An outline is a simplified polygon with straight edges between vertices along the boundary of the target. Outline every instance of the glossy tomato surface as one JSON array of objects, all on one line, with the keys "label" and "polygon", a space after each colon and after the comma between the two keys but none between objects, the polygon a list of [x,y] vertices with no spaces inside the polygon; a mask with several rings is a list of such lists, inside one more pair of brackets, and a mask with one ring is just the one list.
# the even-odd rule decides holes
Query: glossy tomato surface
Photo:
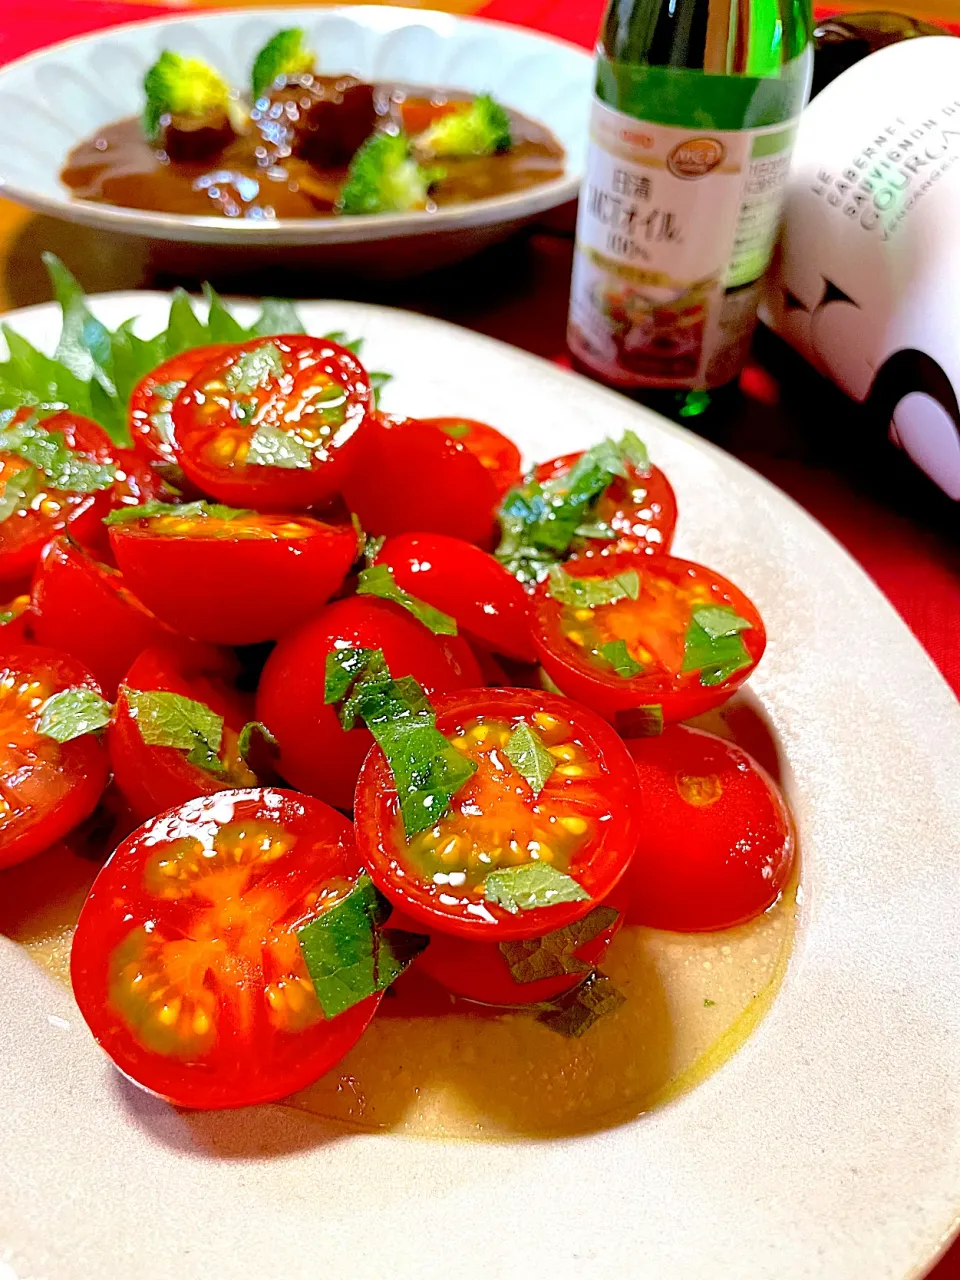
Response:
[{"label": "glossy tomato surface", "polygon": [[327,339],[293,335],[260,339],[229,348],[196,373],[172,405],[173,446],[185,475],[203,492],[232,505],[266,511],[295,511],[316,504],[340,492],[359,456],[364,426],[372,406],[372,393],[366,371],[350,351]]},{"label": "glossy tomato surface", "polygon": [[482,680],[476,661],[466,645],[451,645],[451,638],[435,635],[402,608],[385,601],[355,597],[332,603],[315,618],[280,640],[264,666],[256,696],[256,714],[278,740],[280,773],[289,783],[344,809],[352,808],[356,778],[374,739],[364,727],[342,729],[336,707],[325,703],[326,659],[334,649],[364,648],[381,651],[393,677],[413,676],[429,695],[477,686]]},{"label": "glossy tomato surface", "polygon": [[[114,779],[139,822],[192,798],[222,790],[256,786],[257,777],[238,754],[238,733],[251,717],[252,707],[232,688],[233,662],[226,654],[211,647],[189,644],[144,650],[122,680],[108,733],[108,743]],[[186,750],[149,744],[143,738],[128,695],[128,691],[168,691],[204,705],[224,720],[220,757],[222,770],[215,773],[190,762]]]},{"label": "glossy tomato surface", "polygon": [[231,348],[224,345],[212,345],[191,349],[174,356],[160,364],[140,381],[131,393],[129,407],[129,424],[135,447],[150,460],[169,465],[177,465],[178,461],[173,431],[172,408],[178,395],[201,369]]},{"label": "glossy tomato surface", "polygon": [[[552,595],[550,581],[539,584],[532,598],[532,632],[544,671],[563,693],[588,705],[629,733],[629,710],[659,705],[665,721],[681,721],[702,713],[726,701],[752,672],[764,652],[766,635],[757,607],[734,584],[700,564],[666,556],[649,558],[638,552],[625,552],[614,556],[573,558],[565,564],[567,575],[577,580],[614,579],[623,574],[639,575],[638,599],[624,598],[594,607],[561,602]],[[718,682],[699,669],[684,670],[687,635],[695,609],[710,608],[729,609],[749,625],[739,633],[746,651],[745,665]],[[641,669],[634,675],[619,674],[609,656],[611,645],[622,645],[631,665]]]},{"label": "glossy tomato surface", "polygon": [[[417,968],[457,995],[481,1004],[512,1007],[553,1000],[582,982],[592,968],[598,966],[623,923],[631,892],[625,876],[602,904],[597,904],[583,920],[540,938],[503,943],[478,941],[435,930],[429,931],[430,944],[418,957]],[[422,933],[424,925],[396,911],[390,918],[390,926]],[[588,940],[568,951],[567,940],[573,930],[582,930]],[[545,978],[532,976],[540,971],[570,969]]]},{"label": "glossy tomato surface", "polygon": [[71,975],[77,1003],[95,1038],[127,1077],[176,1105],[195,1108],[237,1107],[279,1099],[313,1082],[336,1064],[364,1031],[381,1000],[378,993],[331,1019],[325,1019],[303,960],[297,936],[298,927],[349,892],[360,872],[350,824],[339,814],[311,797],[266,788],[223,792],[190,801],[142,826],[121,844],[98,875],[81,913],[72,946]]},{"label": "glossy tomato surface", "polygon": [[[29,580],[46,542],[66,530],[74,539],[102,550],[106,547],[106,535],[101,522],[111,509],[123,505],[134,505],[160,497],[166,492],[162,480],[131,450],[119,449],[96,423],[70,412],[60,412],[37,422],[31,410],[20,410],[5,427],[31,422],[77,458],[106,469],[103,486],[86,493],[55,488],[45,473],[15,453],[0,453],[0,501],[10,497],[12,510],[0,523],[0,584],[22,584]],[[14,498],[8,485],[16,488],[19,494]]]},{"label": "glossy tomato surface", "polygon": [[25,593],[15,597],[4,604],[0,604],[0,648],[6,648],[12,645],[26,643],[31,637],[31,625],[32,617],[29,594]]},{"label": "glossy tomato surface", "polygon": [[527,595],[520,583],[490,554],[469,543],[440,534],[409,533],[388,539],[377,554],[375,563],[388,565],[400,587],[453,617],[458,627],[494,650],[521,661],[536,662],[537,655],[530,632]]},{"label": "glossy tomato surface", "polygon": [[32,585],[33,633],[38,643],[61,649],[79,659],[95,674],[108,697],[114,697],[121,678],[145,648],[174,640],[176,635],[138,600],[128,588],[120,572],[96,560],[63,536],[50,542],[44,552]]},{"label": "glossy tomato surface", "polygon": [[498,498],[503,496],[509,489],[520,483],[522,476],[520,452],[515,443],[491,425],[476,420],[453,417],[442,417],[420,420],[438,428],[465,447],[478,458],[493,480]]},{"label": "glossy tomato surface", "polygon": [[62,744],[38,731],[44,704],[54,695],[72,688],[102,693],[91,672],[69,655],[38,646],[0,647],[0,868],[14,865],[54,844],[92,813],[108,780],[107,751],[96,734],[89,733]]},{"label": "glossy tomato surface", "polygon": [[332,525],[310,517],[248,512],[226,520],[213,515],[170,514],[116,525],[110,528],[111,545],[128,584],[158,616],[178,632],[210,643],[243,645],[277,638],[318,610],[341,585],[357,553],[357,534],[352,524]]},{"label": "glossy tomato surface", "polygon": [[[590,505],[590,522],[608,524],[616,535],[615,539],[589,538],[577,540],[577,552],[607,556],[623,551],[638,550],[651,554],[666,553],[671,546],[677,521],[677,500],[665,473],[651,464],[645,470],[628,466],[628,477],[615,477],[601,496]],[[556,479],[570,472],[583,453],[577,452],[543,463],[536,468],[535,477],[541,483]]]},{"label": "glossy tomato surface", "polygon": [[489,470],[463,443],[424,421],[378,415],[364,436],[363,451],[355,471],[344,486],[343,496],[367,533],[390,536],[412,531],[447,534],[488,549],[494,544],[494,510],[498,500],[497,489]]},{"label": "glossy tomato surface", "polygon": [[626,742],[638,770],[644,818],[628,876],[633,902],[627,919],[637,924],[684,932],[726,929],[750,919],[771,906],[788,883],[796,855],[792,820],[777,786],[756,761],[738,746],[705,732],[681,725],[667,727],[661,736]]},{"label": "glossy tomato surface", "polygon": [[[361,770],[355,798],[355,819],[359,851],[377,885],[398,908],[434,930],[496,943],[538,936],[580,920],[614,889],[632,857],[639,814],[635,768],[620,738],[602,719],[567,699],[527,690],[472,690],[433,700],[438,730],[479,768],[453,796],[446,814],[432,827],[408,840],[404,831],[393,774],[380,747],[372,749]],[[513,911],[486,899],[484,883],[488,873],[545,861],[577,882],[589,897]],[[520,724],[532,730],[557,763],[538,795],[508,760],[503,750]]]}]

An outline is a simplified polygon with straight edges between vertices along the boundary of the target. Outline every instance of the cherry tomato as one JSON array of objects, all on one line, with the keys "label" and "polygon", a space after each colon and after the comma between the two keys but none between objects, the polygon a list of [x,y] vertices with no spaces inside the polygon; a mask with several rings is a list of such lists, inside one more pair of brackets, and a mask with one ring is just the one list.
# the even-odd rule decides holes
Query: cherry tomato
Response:
[{"label": "cherry tomato", "polygon": [[[479,768],[453,796],[447,813],[432,827],[406,840],[393,775],[380,747],[372,748],[361,770],[355,797],[355,819],[359,852],[379,888],[404,912],[434,929],[467,938],[495,942],[539,936],[579,920],[611,892],[625,871],[635,846],[638,812],[635,769],[623,744],[611,727],[591,712],[566,699],[528,690],[473,690],[434,699],[437,728]],[[511,912],[485,897],[484,881],[491,872],[545,861],[577,882],[589,897]],[[520,724],[532,730],[557,763],[538,795],[508,760],[503,749]]]},{"label": "cherry tomato", "polygon": [[128,590],[120,572],[95,560],[63,536],[50,542],[44,551],[32,586],[33,634],[38,643],[61,649],[77,658],[93,671],[108,697],[114,697],[120,680],[143,649],[175,640],[175,633],[157,618]]},{"label": "cherry tomato", "polygon": [[343,488],[344,499],[368,532],[390,537],[413,530],[446,534],[489,549],[494,544],[494,509],[499,499],[493,477],[473,452],[438,428],[421,421],[378,414],[365,435],[361,460]]},{"label": "cherry tomato", "polygon": [[[617,724],[627,734],[631,725],[624,712],[657,704],[667,722],[687,719],[721,704],[744,682],[761,658],[765,645],[765,630],[756,607],[735,585],[701,565],[667,556],[648,558],[633,551],[610,556],[573,558],[564,566],[569,577],[587,580],[617,578],[628,572],[639,576],[639,598],[624,597],[612,603],[589,607],[554,599],[549,581],[540,584],[533,597],[531,615],[534,641],[546,674],[563,693],[588,705]],[[729,672],[690,665],[686,642],[696,611],[707,608],[727,610],[740,619],[743,665]]]},{"label": "cherry tomato", "polygon": [[54,695],[68,689],[87,689],[99,695],[102,691],[91,673],[74,658],[47,648],[27,645],[5,648],[0,655],[0,868],[11,866],[39,852],[61,839],[92,813],[108,780],[107,751],[96,734],[88,733],[61,744],[38,730],[44,704]]},{"label": "cherry tomato", "polygon": [[460,628],[495,650],[522,661],[535,662],[537,657],[530,633],[527,595],[520,583],[489,554],[464,541],[439,534],[410,533],[388,539],[377,554],[375,563],[388,565],[400,587],[453,617]]},{"label": "cherry tomato", "polygon": [[754,759],[734,744],[688,726],[668,726],[661,736],[627,741],[627,746],[638,768],[643,811],[636,852],[627,876],[634,895],[628,919],[637,924],[682,932],[719,930],[742,923],[764,911],[778,898],[789,879],[796,854],[791,817],[774,782]]},{"label": "cherry tomato", "polygon": [[[0,583],[24,583],[30,578],[46,542],[66,529],[76,540],[100,548],[106,548],[106,536],[101,523],[110,510],[122,505],[136,505],[162,496],[166,490],[161,479],[131,450],[118,449],[96,423],[70,412],[60,412],[44,419],[36,425],[80,459],[114,469],[116,478],[106,487],[87,493],[57,490],[49,483],[46,473],[15,453],[0,453],[0,503],[8,497],[8,484],[22,491],[9,514],[0,523]],[[34,419],[32,410],[20,410],[7,425],[7,429]]]},{"label": "cherry tomato", "polygon": [[437,427],[477,456],[493,479],[498,499],[522,480],[521,452],[512,441],[495,428],[485,423],[470,419],[451,417],[420,419],[429,425]]},{"label": "cherry tomato", "polygon": [[350,351],[327,339],[295,335],[260,339],[230,348],[199,371],[178,396],[172,408],[175,453],[185,474],[201,491],[232,505],[274,511],[301,510],[339,493],[357,459],[373,397],[365,370]]},{"label": "cherry tomato", "polygon": [[71,978],[79,1007],[96,1040],[129,1079],[176,1105],[195,1108],[237,1107],[276,1100],[308,1085],[335,1065],[365,1030],[381,998],[374,994],[331,1020],[325,1019],[303,961],[296,933],[300,925],[347,894],[360,873],[352,832],[346,819],[319,801],[285,791],[254,789],[223,792],[189,801],[144,825],[122,842],[100,872],[81,912],[72,947]]},{"label": "cherry tomato", "polygon": [[122,523],[110,528],[111,543],[119,565],[131,587],[161,619],[183,634],[214,643],[239,645],[275,639],[317,611],[340,586],[357,553],[357,535],[352,525],[330,525],[307,516],[246,513],[225,520],[215,514],[194,514],[187,509],[183,512]]},{"label": "cherry tomato", "polygon": [[25,643],[31,638],[29,633],[32,616],[30,608],[30,594],[20,594],[5,604],[0,605],[0,647],[4,648]]},{"label": "cherry tomato", "polygon": [[[615,477],[601,496],[590,507],[590,518],[594,523],[606,523],[617,535],[615,539],[593,538],[577,539],[578,553],[609,555],[629,550],[641,550],[651,554],[666,553],[671,545],[677,520],[677,503],[673,489],[664,473],[651,464],[646,472],[629,466],[629,478]],[[578,452],[546,462],[537,467],[535,474],[537,481],[544,483],[570,471],[583,454]]]},{"label": "cherry tomato", "polygon": [[359,769],[374,739],[363,726],[346,731],[341,727],[336,707],[325,703],[326,657],[335,648],[381,649],[393,677],[413,676],[429,694],[471,687],[482,682],[473,653],[455,637],[435,636],[402,608],[381,600],[355,597],[332,603],[316,617],[282,639],[265,663],[257,693],[256,714],[279,741],[279,772],[289,783],[344,809],[351,808]]},{"label": "cherry tomato", "polygon": [[162,363],[140,381],[131,393],[129,405],[129,423],[135,447],[151,460],[168,465],[179,466],[173,431],[172,408],[178,395],[202,368],[232,348],[224,345],[212,345],[191,349],[174,356]]},{"label": "cherry tomato", "polygon": [[[122,682],[108,733],[108,745],[115,780],[139,822],[191,798],[233,788],[257,786],[257,777],[238,754],[238,733],[252,716],[230,684],[232,664],[222,652],[196,644],[147,649],[138,657]],[[224,720],[220,759],[224,771],[215,773],[189,762],[187,751],[145,743],[130,707],[126,690],[171,692],[204,704]]]},{"label": "cherry tomato", "polygon": [[[509,1007],[549,1001],[578,985],[590,969],[599,965],[611,942],[621,928],[630,893],[624,877],[600,907],[614,909],[613,920],[572,952],[572,958],[578,965],[567,964],[572,972],[532,980],[518,981],[511,967],[511,959],[515,962],[518,957],[505,955],[499,943],[473,940],[429,929],[430,945],[418,956],[417,967],[431,978],[459,996],[482,1004]],[[424,932],[424,925],[396,911],[390,916],[390,926],[416,932]],[[589,913],[581,924],[585,925],[590,919]]]}]

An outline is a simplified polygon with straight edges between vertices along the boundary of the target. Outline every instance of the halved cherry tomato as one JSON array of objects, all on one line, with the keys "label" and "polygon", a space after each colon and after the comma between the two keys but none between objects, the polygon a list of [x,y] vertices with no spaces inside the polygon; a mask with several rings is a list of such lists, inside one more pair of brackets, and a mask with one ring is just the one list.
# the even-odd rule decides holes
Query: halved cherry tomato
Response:
[{"label": "halved cherry tomato", "polygon": [[439,534],[409,533],[388,539],[377,554],[375,563],[388,565],[400,587],[453,617],[460,628],[497,651],[522,661],[535,662],[537,657],[530,633],[527,595],[520,583],[490,555],[469,543]]},{"label": "halved cherry tomato", "polygon": [[3,649],[0,655],[0,869],[20,862],[58,841],[92,813],[108,780],[107,751],[96,734],[88,733],[62,744],[38,731],[44,704],[54,695],[70,688],[102,692],[92,674],[74,658],[47,648],[25,645]]},{"label": "halved cherry tomato", "polygon": [[275,639],[317,611],[341,585],[357,553],[357,533],[351,524],[334,525],[303,515],[260,514],[250,511],[225,520],[214,514],[168,514],[111,526],[110,537],[116,559],[131,587],[161,619],[184,635],[214,643],[240,645]]},{"label": "halved cherry tomato", "polygon": [[342,488],[346,502],[368,532],[388,537],[414,530],[446,534],[489,549],[494,543],[494,509],[499,498],[494,480],[481,461],[465,445],[429,423],[380,414],[364,434],[363,453],[354,472]]},{"label": "halved cherry tomato", "polygon": [[[642,550],[649,554],[660,554],[668,551],[672,542],[677,520],[677,503],[673,489],[664,473],[651,464],[647,471],[629,467],[629,479],[615,477],[601,496],[590,507],[590,521],[607,524],[617,535],[615,539],[587,538],[577,540],[578,553],[609,555],[630,550]],[[541,464],[536,468],[535,477],[541,484],[568,473],[583,454],[579,452],[563,456]]]},{"label": "halved cherry tomato", "polygon": [[[634,551],[610,556],[572,558],[564,567],[570,578],[612,580],[627,572],[639,575],[639,596],[593,607],[563,603],[552,596],[550,581],[540,583],[533,597],[531,615],[534,640],[545,672],[563,693],[584,703],[612,721],[619,714],[618,727],[628,735],[631,727],[622,714],[637,708],[660,705],[665,721],[685,720],[721,704],[744,682],[761,658],[767,637],[757,607],[733,584],[704,566],[667,556],[649,558]],[[695,612],[703,607],[731,610],[745,625],[738,633],[745,647],[743,665],[717,680],[712,670],[690,665],[685,643]],[[638,668],[636,674],[618,674],[617,665]]]},{"label": "halved cherry tomato", "polygon": [[638,768],[643,814],[636,851],[627,878],[634,894],[628,919],[637,924],[682,932],[719,930],[737,925],[761,913],[776,900],[789,880],[796,855],[792,819],[774,782],[754,759],[733,743],[683,725],[668,727],[661,736],[627,741],[627,746]]},{"label": "halved cherry tomato", "polygon": [[461,443],[471,452],[476,455],[492,477],[498,498],[502,497],[509,489],[520,483],[522,476],[521,454],[514,442],[490,425],[476,420],[452,417],[440,417],[420,420],[444,431],[447,435]]},{"label": "halved cherry tomato", "polygon": [[[634,766],[621,740],[605,721],[567,699],[531,691],[494,689],[453,694],[434,700],[437,728],[479,768],[453,796],[448,811],[434,826],[406,840],[394,778],[381,748],[372,749],[362,767],[355,798],[355,821],[359,851],[377,885],[401,910],[432,928],[471,939],[498,942],[541,935],[583,918],[622,878],[632,855],[640,816]],[[485,897],[484,881],[490,872],[545,861],[577,882],[589,897],[511,912]],[[557,763],[538,795],[503,754],[511,735],[521,724],[531,728]]]},{"label": "halved cherry tomato", "polygon": [[[76,540],[100,548],[106,548],[106,535],[101,522],[110,510],[122,505],[136,505],[162,496],[166,490],[161,479],[131,450],[118,449],[99,425],[74,413],[60,412],[37,422],[37,427],[63,441],[65,448],[82,459],[114,469],[116,478],[106,487],[87,493],[58,490],[51,487],[45,473],[17,454],[0,452],[0,499],[6,499],[9,484],[23,490],[12,512],[0,522],[0,583],[23,583],[29,579],[47,541],[66,529]],[[23,409],[5,426],[9,427],[32,420],[33,411]]]},{"label": "halved cherry tomato", "polygon": [[[115,780],[139,822],[193,798],[232,788],[257,786],[257,777],[238,754],[238,733],[252,717],[239,694],[230,685],[233,665],[225,653],[203,646],[190,644],[145,650],[123,678],[108,733],[108,745]],[[218,774],[191,763],[185,750],[146,744],[131,709],[126,690],[171,692],[205,705],[224,720],[220,759],[224,770]]]},{"label": "halved cherry tomato", "polygon": [[269,511],[300,510],[338,493],[359,458],[364,425],[372,408],[372,394],[366,371],[350,351],[327,339],[295,335],[260,339],[232,347],[198,371],[173,404],[174,448],[185,475],[202,490],[226,503]]},{"label": "halved cherry tomato", "polygon": [[358,726],[346,731],[341,727],[336,707],[325,704],[326,658],[333,649],[354,648],[381,650],[393,678],[413,676],[429,694],[476,686],[482,682],[475,658],[459,637],[436,636],[400,607],[381,600],[355,597],[334,602],[316,617],[282,639],[265,663],[257,693],[256,714],[279,741],[279,772],[288,782],[341,808],[350,809],[360,768],[373,740],[367,729]]},{"label": "halved cherry tomato", "polygon": [[[435,930],[428,930],[431,944],[418,956],[417,967],[431,978],[459,996],[482,1004],[511,1007],[552,1000],[581,983],[590,969],[599,965],[611,942],[622,926],[631,891],[625,876],[602,904],[595,904],[595,908],[612,908],[616,914],[611,922],[571,953],[567,962],[571,972],[532,980],[518,981],[510,964],[519,958],[514,954],[505,955],[499,943],[476,941]],[[390,918],[390,926],[415,932],[424,932],[424,924],[395,911]],[[534,971],[537,961],[535,957],[527,966]],[[552,958],[559,954],[557,950],[548,950]]]},{"label": "halved cherry tomato", "polygon": [[25,643],[29,640],[29,625],[31,621],[30,598],[29,594],[23,594],[15,597],[7,603],[0,606],[0,647],[6,648],[10,646]]},{"label": "halved cherry tomato", "polygon": [[127,588],[120,572],[92,558],[66,537],[52,540],[44,551],[32,585],[33,633],[38,643],[60,649],[76,657],[93,671],[108,697],[114,698],[120,679],[144,649],[176,640],[175,633],[157,618]]},{"label": "halved cherry tomato", "polygon": [[224,345],[211,345],[191,349],[174,356],[162,363],[140,381],[131,393],[129,405],[129,423],[135,447],[152,460],[169,465],[179,465],[173,432],[172,407],[178,395],[201,369],[231,348]]},{"label": "halved cherry tomato", "polygon": [[237,1107],[279,1099],[313,1082],[339,1060],[364,1032],[382,997],[374,994],[331,1020],[325,1019],[303,961],[297,928],[350,891],[360,870],[349,822],[322,802],[285,791],[255,789],[222,792],[190,801],[142,826],[121,844],[98,875],[80,915],[72,946],[71,977],[78,1005],[95,1038],[126,1077],[176,1105],[195,1108]]}]

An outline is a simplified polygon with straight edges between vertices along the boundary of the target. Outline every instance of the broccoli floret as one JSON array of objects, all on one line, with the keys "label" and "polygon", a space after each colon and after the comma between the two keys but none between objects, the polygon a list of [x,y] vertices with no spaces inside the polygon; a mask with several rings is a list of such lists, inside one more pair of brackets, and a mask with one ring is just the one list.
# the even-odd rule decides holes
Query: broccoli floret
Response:
[{"label": "broccoli floret", "polygon": [[228,113],[230,86],[215,69],[198,59],[188,58],[165,50],[145,75],[144,84],[146,103],[143,115],[143,126],[148,139],[155,142],[160,132],[162,117],[166,115],[196,119],[202,119],[221,112]]},{"label": "broccoli floret", "polygon": [[338,201],[337,212],[344,214],[372,214],[423,209],[427,202],[429,187],[445,175],[442,169],[424,168],[411,156],[408,137],[403,133],[376,132],[366,140],[353,157]]},{"label": "broccoli floret", "polygon": [[507,111],[487,95],[481,95],[466,107],[449,113],[439,118],[415,139],[416,149],[423,153],[440,156],[485,156],[509,149],[512,142],[510,122]]},{"label": "broccoli floret", "polygon": [[291,77],[312,71],[315,63],[315,53],[305,46],[305,32],[298,28],[279,30],[257,54],[252,67],[251,76],[252,97],[254,101],[264,95],[280,77]]}]

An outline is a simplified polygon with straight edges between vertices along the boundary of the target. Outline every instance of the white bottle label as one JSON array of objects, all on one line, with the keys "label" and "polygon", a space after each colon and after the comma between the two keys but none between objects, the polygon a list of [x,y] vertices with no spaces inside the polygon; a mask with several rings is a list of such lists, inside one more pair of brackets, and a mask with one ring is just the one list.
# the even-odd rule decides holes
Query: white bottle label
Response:
[{"label": "white bottle label", "polygon": [[793,120],[763,129],[734,131],[699,130],[646,123],[595,100],[591,122],[591,144],[580,199],[568,339],[572,352],[606,379],[624,386],[716,386],[736,374],[753,329],[758,281],[768,265],[776,235],[795,128]]}]

